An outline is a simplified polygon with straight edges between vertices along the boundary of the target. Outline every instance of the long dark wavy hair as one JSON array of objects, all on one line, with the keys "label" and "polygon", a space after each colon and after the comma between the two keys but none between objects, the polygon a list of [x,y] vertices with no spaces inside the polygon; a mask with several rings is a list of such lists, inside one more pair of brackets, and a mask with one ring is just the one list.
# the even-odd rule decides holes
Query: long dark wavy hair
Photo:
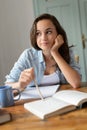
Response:
[{"label": "long dark wavy hair", "polygon": [[60,24],[56,17],[50,14],[44,13],[46,14],[43,14],[37,17],[34,21],[30,32],[30,36],[31,44],[35,49],[40,50],[41,50],[37,45],[36,38],[37,24],[40,20],[42,20],[46,19],[51,21],[55,27],[58,34],[62,35],[64,40],[64,43],[58,50],[60,54],[68,64],[70,61],[69,49],[68,44],[67,36],[65,31],[61,25]]}]

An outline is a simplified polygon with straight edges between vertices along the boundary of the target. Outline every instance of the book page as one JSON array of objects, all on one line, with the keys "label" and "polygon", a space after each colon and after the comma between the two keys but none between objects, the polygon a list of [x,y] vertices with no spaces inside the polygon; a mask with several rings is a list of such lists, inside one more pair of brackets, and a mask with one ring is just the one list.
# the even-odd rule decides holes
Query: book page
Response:
[{"label": "book page", "polygon": [[[21,95],[20,99],[29,99],[34,98],[32,99],[40,98],[39,94],[36,88],[37,87],[30,87],[26,89],[21,93]],[[61,85],[52,85],[50,86],[43,86],[39,87],[41,93],[44,98],[51,96],[57,91],[60,86]],[[17,97],[16,96],[16,98],[17,98]]]},{"label": "book page", "polygon": [[87,101],[87,93],[74,90],[62,90],[53,95],[54,98],[60,99],[64,101],[72,104],[78,106],[83,103]]},{"label": "book page", "polygon": [[46,117],[50,117],[52,114],[53,116],[55,112],[55,116],[57,114],[59,114],[70,111],[71,110],[75,109],[75,106],[72,105],[66,102],[62,101],[58,99],[56,99],[52,97],[49,97],[43,100],[39,100],[27,103],[24,104],[24,108],[25,108],[34,114],[43,119]]}]

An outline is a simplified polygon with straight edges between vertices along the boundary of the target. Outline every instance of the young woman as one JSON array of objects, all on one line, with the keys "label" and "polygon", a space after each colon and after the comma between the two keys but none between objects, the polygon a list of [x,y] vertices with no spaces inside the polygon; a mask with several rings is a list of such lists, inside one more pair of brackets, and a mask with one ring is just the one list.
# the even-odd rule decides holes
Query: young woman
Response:
[{"label": "young woman", "polygon": [[6,76],[6,84],[8,84],[12,86],[13,88],[15,87],[21,89],[19,90],[23,90],[27,87],[30,86],[34,86],[34,81],[33,83],[34,77],[39,85],[63,84],[68,83],[74,88],[76,88],[80,86],[81,79],[80,70],[79,66],[77,64],[74,59],[74,56],[72,51],[68,46],[68,42],[66,34],[64,30],[58,21],[55,16],[48,14],[43,14],[38,17],[35,20],[33,24],[31,29],[30,36],[31,40],[32,48],[26,49],[21,55],[18,60],[14,65],[14,66],[10,72],[10,74]]}]

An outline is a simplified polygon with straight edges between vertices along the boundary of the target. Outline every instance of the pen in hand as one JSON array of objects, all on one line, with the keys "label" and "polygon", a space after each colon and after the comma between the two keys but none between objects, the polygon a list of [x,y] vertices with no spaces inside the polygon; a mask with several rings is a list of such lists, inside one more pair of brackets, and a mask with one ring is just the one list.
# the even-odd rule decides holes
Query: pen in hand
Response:
[{"label": "pen in hand", "polygon": [[44,99],[42,95],[38,85],[35,79],[34,78],[34,83],[39,94],[42,100]]},{"label": "pen in hand", "polygon": [[[39,94],[41,99],[43,100],[44,99],[42,95],[38,85],[35,78],[33,79],[35,80],[33,80],[37,90]],[[30,54],[29,52],[31,61],[31,67],[34,67],[34,64],[32,59],[33,55],[32,51],[30,49]]]}]

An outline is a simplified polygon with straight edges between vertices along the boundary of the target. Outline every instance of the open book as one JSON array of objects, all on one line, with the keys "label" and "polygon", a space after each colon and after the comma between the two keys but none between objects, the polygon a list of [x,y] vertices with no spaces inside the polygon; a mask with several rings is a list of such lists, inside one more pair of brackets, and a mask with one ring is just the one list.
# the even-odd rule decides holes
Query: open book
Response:
[{"label": "open book", "polygon": [[62,114],[76,109],[78,107],[85,102],[87,102],[87,93],[74,90],[60,90],[62,91],[56,92],[53,96],[43,99],[45,100],[37,100],[32,102],[26,103],[24,104],[24,108],[30,111],[31,112],[35,115],[42,119],[44,119],[54,115]]}]

